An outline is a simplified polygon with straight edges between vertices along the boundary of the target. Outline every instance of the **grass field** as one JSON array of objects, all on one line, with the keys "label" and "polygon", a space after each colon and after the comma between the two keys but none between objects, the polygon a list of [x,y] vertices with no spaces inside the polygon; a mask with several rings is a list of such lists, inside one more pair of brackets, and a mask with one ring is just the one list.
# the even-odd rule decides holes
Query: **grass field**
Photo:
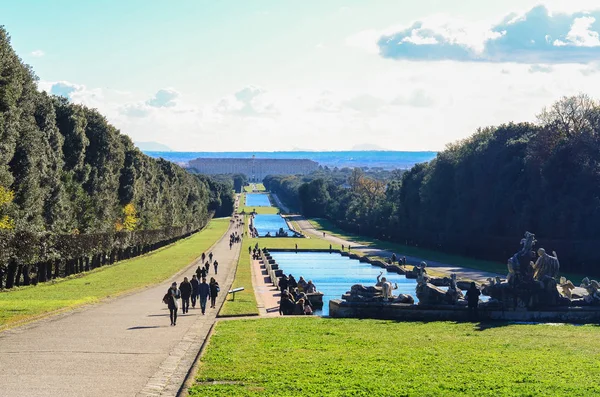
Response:
[{"label": "grass field", "polygon": [[255,295],[253,287],[250,256],[247,251],[247,244],[244,243],[249,239],[243,239],[241,243],[242,247],[236,271],[235,278],[232,285],[232,289],[244,286],[244,290],[235,294],[235,300],[233,300],[233,295],[229,295],[219,313],[219,316],[230,316],[257,315],[259,314]]},{"label": "grass field", "polygon": [[596,326],[511,325],[499,324],[482,329],[471,323],[436,322],[432,323],[400,323],[392,321],[301,317],[219,322],[201,361],[195,384],[190,390],[192,396],[496,396],[588,396],[600,394],[600,366],[597,358],[600,353],[600,329]]},{"label": "grass field", "polygon": [[[317,238],[301,238],[289,237],[285,238],[269,237],[261,237],[263,238],[246,239],[244,243],[247,251],[247,246],[252,246],[253,248],[257,242],[260,248],[284,248],[293,249],[297,243],[299,249],[328,249],[330,244],[328,241]],[[341,250],[341,245],[333,245],[333,249]]]},{"label": "grass field", "polygon": [[[261,183],[254,183],[256,191],[264,191],[266,190],[263,184]],[[249,185],[244,187],[244,191],[247,192],[252,192],[252,184]]]},{"label": "grass field", "polygon": [[0,293],[0,328],[20,320],[24,320],[55,310],[72,308],[85,304],[96,302],[109,296],[113,297],[136,288],[158,283],[168,278],[189,264],[218,240],[226,231],[229,225],[229,218],[212,219],[206,229],[174,244],[143,256],[120,262],[114,265],[100,268],[65,279],[33,286],[18,288]]}]

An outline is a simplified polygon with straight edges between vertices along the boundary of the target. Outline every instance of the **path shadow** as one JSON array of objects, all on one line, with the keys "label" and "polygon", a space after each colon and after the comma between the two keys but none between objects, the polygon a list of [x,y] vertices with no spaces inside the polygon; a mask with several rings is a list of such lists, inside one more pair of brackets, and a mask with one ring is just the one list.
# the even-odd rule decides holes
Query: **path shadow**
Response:
[{"label": "path shadow", "polygon": [[164,314],[155,314],[147,315],[147,317],[167,317],[171,315],[168,313]]},{"label": "path shadow", "polygon": [[146,329],[160,328],[164,326],[135,326],[137,327],[133,327],[127,328],[127,330],[131,330]]},{"label": "path shadow", "polygon": [[268,313],[277,312],[279,311],[279,307],[273,307],[271,308],[267,308],[266,311]]}]

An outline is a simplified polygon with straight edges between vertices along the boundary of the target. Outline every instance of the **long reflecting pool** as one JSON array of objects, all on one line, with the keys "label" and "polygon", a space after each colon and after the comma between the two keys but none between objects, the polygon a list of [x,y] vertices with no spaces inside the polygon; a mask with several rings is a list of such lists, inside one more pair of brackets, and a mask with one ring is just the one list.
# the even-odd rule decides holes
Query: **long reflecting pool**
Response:
[{"label": "long reflecting pool", "polygon": [[254,226],[257,230],[260,237],[265,236],[268,232],[274,237],[281,227],[291,235],[293,234],[289,229],[287,224],[283,218],[279,215],[273,214],[259,214],[254,216],[253,223]]},{"label": "long reflecting pool", "polygon": [[250,193],[246,194],[246,206],[251,207],[267,206],[271,206],[271,204],[268,197],[268,194],[253,193]]},{"label": "long reflecting pool", "polygon": [[355,284],[362,284],[366,286],[375,285],[377,276],[383,271],[383,275],[393,283],[398,283],[398,289],[393,291],[394,295],[401,293],[412,295],[416,302],[418,301],[415,294],[416,281],[412,279],[406,279],[404,275],[388,272],[384,269],[343,256],[337,253],[315,253],[271,252],[272,256],[286,275],[292,274],[297,281],[301,275],[307,281],[311,279],[319,291],[323,293],[323,310],[315,313],[326,317],[329,313],[328,308],[330,299],[338,299]]}]

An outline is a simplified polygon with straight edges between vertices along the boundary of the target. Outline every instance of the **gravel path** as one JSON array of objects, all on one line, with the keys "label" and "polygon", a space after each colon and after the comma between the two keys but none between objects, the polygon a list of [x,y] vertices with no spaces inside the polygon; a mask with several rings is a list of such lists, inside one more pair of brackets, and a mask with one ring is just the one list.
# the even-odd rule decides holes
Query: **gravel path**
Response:
[{"label": "gravel path", "polygon": [[[170,327],[169,312],[161,300],[172,281],[182,282],[184,275],[190,278],[198,264],[192,263],[183,271],[162,283],[139,292],[101,303],[85,307],[0,333],[0,396],[130,396],[177,395],[210,329],[231,285],[240,250],[240,244],[236,244],[230,251],[228,238],[231,228],[212,249],[214,256],[219,262],[219,273],[216,277],[221,289],[216,309],[208,309],[204,317],[198,307],[183,316],[180,309],[176,327]],[[208,277],[215,276],[212,267]]]}]

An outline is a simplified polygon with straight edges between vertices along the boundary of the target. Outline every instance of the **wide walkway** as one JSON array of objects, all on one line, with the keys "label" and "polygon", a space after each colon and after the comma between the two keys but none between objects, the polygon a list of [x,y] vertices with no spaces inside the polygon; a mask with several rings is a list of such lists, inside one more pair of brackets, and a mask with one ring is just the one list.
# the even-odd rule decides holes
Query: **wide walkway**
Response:
[{"label": "wide walkway", "polygon": [[[294,221],[296,221],[301,229],[305,232],[327,240],[334,244],[338,245],[351,246],[353,251],[368,256],[377,256],[387,258],[391,257],[392,252],[371,246],[359,245],[357,243],[327,234],[323,238],[323,232],[314,228],[311,223],[301,216],[294,216]],[[428,266],[443,274],[448,275],[456,272],[458,279],[473,280],[484,284],[488,278],[494,278],[497,276],[506,276],[490,272],[483,271],[475,269],[456,266],[434,261],[425,260]],[[423,259],[411,256],[406,256],[401,253],[397,252],[397,255],[406,257],[407,264],[414,266],[419,264]]]},{"label": "wide walkway", "polygon": [[[179,274],[160,284],[115,300],[83,308],[0,333],[0,396],[16,397],[21,396],[131,396],[176,395],[183,382],[215,320],[216,315],[231,285],[240,250],[240,243],[229,249],[229,237],[231,230],[211,249],[219,264],[217,279],[221,288],[216,309],[207,309],[207,315],[203,316],[198,308],[190,310],[189,314],[179,316],[175,327],[170,326],[169,312],[161,300],[172,281],[182,282],[184,276],[191,277],[197,264],[192,264]],[[209,277],[215,276],[211,265]]]}]

